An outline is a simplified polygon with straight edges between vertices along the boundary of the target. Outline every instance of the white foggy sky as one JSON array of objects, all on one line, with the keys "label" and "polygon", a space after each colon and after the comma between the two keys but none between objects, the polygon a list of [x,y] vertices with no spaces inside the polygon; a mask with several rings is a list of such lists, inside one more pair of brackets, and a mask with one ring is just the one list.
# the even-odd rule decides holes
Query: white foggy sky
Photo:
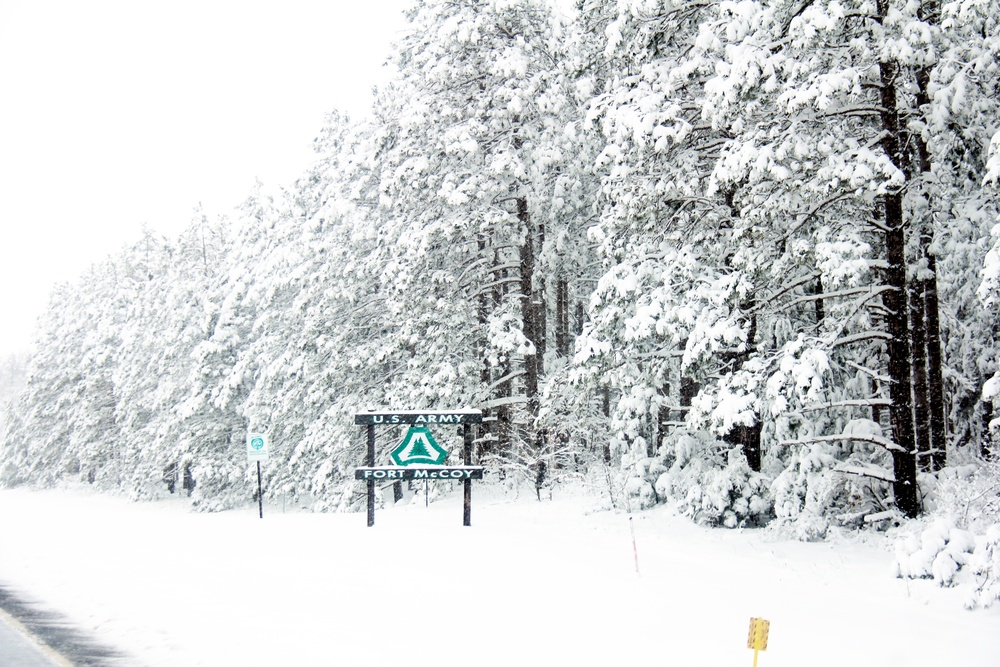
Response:
[{"label": "white foggy sky", "polygon": [[35,322],[54,283],[71,280],[138,237],[144,224],[173,238],[189,223],[199,202],[210,213],[225,212],[243,199],[257,178],[270,186],[291,183],[313,159],[311,144],[327,112],[337,107],[357,117],[368,109],[371,85],[386,75],[382,65],[392,42],[404,27],[401,11],[407,0],[173,0],[164,3],[139,0],[0,0],[0,317],[0,356],[26,348]]}]

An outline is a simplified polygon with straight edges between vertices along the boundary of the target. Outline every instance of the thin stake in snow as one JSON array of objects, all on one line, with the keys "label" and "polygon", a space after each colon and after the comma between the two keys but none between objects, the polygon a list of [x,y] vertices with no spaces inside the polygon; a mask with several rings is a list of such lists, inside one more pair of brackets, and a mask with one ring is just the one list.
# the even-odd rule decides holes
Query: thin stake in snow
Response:
[{"label": "thin stake in snow", "polygon": [[629,519],[632,542],[634,558],[635,568],[637,574],[640,574],[639,563],[635,533],[634,526],[633,517],[630,516]]}]

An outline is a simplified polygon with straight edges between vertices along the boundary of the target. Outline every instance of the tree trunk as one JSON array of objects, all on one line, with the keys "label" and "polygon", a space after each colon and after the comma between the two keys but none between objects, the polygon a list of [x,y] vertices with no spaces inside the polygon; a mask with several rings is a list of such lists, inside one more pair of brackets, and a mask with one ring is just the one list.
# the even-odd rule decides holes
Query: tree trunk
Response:
[{"label": "tree trunk", "polygon": [[[480,382],[485,395],[492,383],[492,369],[488,359],[488,342],[487,338],[488,320],[490,309],[490,290],[484,288],[479,290],[477,297],[477,322],[480,332],[476,340],[478,357],[481,363],[480,370]],[[489,453],[492,449],[491,441],[488,435],[495,435],[495,431],[492,427],[492,416],[488,409],[484,413],[484,424],[481,432],[485,437],[480,438],[478,457],[482,458],[484,454]],[[478,256],[485,261],[487,250],[487,241],[485,235],[480,233],[477,242]],[[489,272],[483,277],[492,277],[493,273]]]},{"label": "tree trunk", "polygon": [[569,356],[570,352],[569,296],[568,281],[564,278],[559,278],[556,283],[556,314],[555,333],[556,353],[558,357],[564,358]]},{"label": "tree trunk", "polygon": [[982,421],[980,435],[980,454],[984,460],[994,460],[996,453],[994,450],[992,440],[992,432],[990,425],[993,419],[993,403],[991,400],[983,401],[983,406]]},{"label": "tree trunk", "polygon": [[761,434],[762,430],[762,423],[759,415],[755,415],[755,422],[752,426],[739,425],[733,428],[724,438],[726,442],[740,446],[747,460],[749,467],[755,472],[760,472],[762,464]]},{"label": "tree trunk", "polygon": [[[496,445],[498,452],[509,452],[510,446],[512,425],[511,412],[511,406],[509,402],[504,402],[495,409],[496,419],[495,425]],[[495,398],[509,400],[512,396],[512,383],[510,379],[511,367],[509,356],[504,356],[495,371],[498,378],[508,378],[497,386],[494,394]],[[493,294],[495,307],[499,307],[505,300],[508,290],[507,281],[507,269],[496,272]],[[494,265],[501,265],[501,258],[497,252],[494,256]]]},{"label": "tree trunk", "polygon": [[[821,297],[815,300],[815,312],[817,328],[822,325],[825,315],[825,310],[824,301]],[[818,276],[815,281],[813,291],[814,296],[823,294],[822,276]]]},{"label": "tree trunk", "polygon": [[[892,192],[884,196],[885,249],[887,265],[885,273],[886,284],[894,288],[885,294],[884,303],[888,312],[885,318],[890,338],[888,342],[888,375],[892,381],[889,388],[891,404],[889,409],[894,442],[901,448],[892,452],[894,476],[893,488],[897,507],[908,517],[916,517],[920,512],[920,502],[916,479],[915,444],[912,410],[912,397],[905,252],[905,226],[901,192]],[[901,130],[897,106],[896,88],[899,69],[895,62],[881,62],[880,66],[881,90],[881,116],[883,131],[882,148],[893,164],[905,172],[906,162],[900,135]],[[884,1],[879,3],[880,14],[885,15]]]},{"label": "tree trunk", "polygon": [[931,471],[939,471],[947,465],[947,438],[945,418],[945,406],[938,296],[936,272],[936,258],[930,250],[930,237],[925,238],[922,232],[921,242],[931,275],[924,282],[924,294],[927,331],[926,340],[927,348],[929,415],[931,442]]},{"label": "tree trunk", "polygon": [[538,493],[544,484],[547,467],[543,458],[544,448],[536,423],[540,410],[539,387],[543,372],[544,338],[544,304],[534,287],[536,262],[535,235],[526,199],[520,196],[516,201],[518,217],[525,235],[520,250],[520,291],[523,333],[534,349],[524,354],[524,381],[527,415],[524,437],[525,441],[533,450],[535,462],[535,484]]},{"label": "tree trunk", "polygon": [[894,476],[893,488],[897,506],[908,517],[915,517],[921,512],[916,480],[915,441],[912,414],[910,352],[906,302],[905,267],[905,237],[902,227],[902,208],[899,194],[886,195],[886,221],[890,226],[890,231],[886,233],[886,255],[889,267],[886,271],[886,282],[896,289],[886,293],[884,300],[888,313],[886,317],[888,332],[891,336],[888,342],[888,375],[891,380],[889,391],[891,403],[889,410],[894,442],[901,448],[892,452]]},{"label": "tree trunk", "polygon": [[[698,394],[700,388],[699,384],[690,377],[686,375],[682,375],[680,379],[680,406],[683,408],[690,408],[694,397]],[[680,420],[686,419],[686,409],[681,416]]]},{"label": "tree trunk", "polygon": [[[755,411],[753,424],[749,426],[741,425],[735,427],[722,437],[726,442],[740,446],[752,470],[759,473],[761,466],[761,415]],[[755,347],[755,341],[757,329],[757,316],[755,312],[751,312],[747,336],[747,348],[744,352],[732,355],[730,362],[734,371],[739,369],[746,363]],[[756,304],[756,300],[751,298],[745,304],[741,304],[741,308],[746,311],[752,311]],[[687,404],[690,405],[690,397]]]},{"label": "tree trunk", "polygon": [[[536,266],[532,268],[534,288],[532,295],[532,300],[534,309],[536,338],[535,342],[537,365],[537,370],[540,383],[544,377],[544,360],[548,342],[548,306],[546,298],[546,273],[539,264],[541,255],[545,242],[545,224],[540,221],[537,225],[537,231],[532,242],[537,245],[537,252],[533,253]],[[531,224],[527,229],[531,230]]]},{"label": "tree trunk", "polygon": [[523,242],[520,248],[520,271],[521,307],[523,334],[533,347],[533,351],[524,355],[525,378],[524,382],[529,418],[533,422],[538,415],[539,403],[539,382],[541,374],[541,358],[542,346],[538,308],[535,298],[534,281],[535,258],[534,236],[526,199],[520,196],[517,200],[517,215],[525,233]]},{"label": "tree trunk", "polygon": [[[928,219],[921,224],[919,240],[921,254],[927,263],[928,276],[921,280],[924,299],[924,309],[926,325],[926,341],[928,408],[930,435],[930,471],[941,470],[946,464],[947,451],[942,363],[936,258],[931,250],[933,238],[932,194],[924,189]],[[918,109],[928,109],[931,102],[930,90],[931,71],[929,67],[918,68],[915,76],[917,87],[915,95]],[[921,176],[932,176],[932,164],[930,151],[922,134],[918,132],[913,135],[916,147]],[[936,25],[940,19],[940,3],[936,0],[925,0],[918,11],[918,16],[923,20]]]},{"label": "tree trunk", "polygon": [[911,325],[911,341],[914,420],[918,470],[928,473],[931,469],[931,451],[928,394],[926,363],[926,335],[924,311],[924,295],[920,287],[923,283],[915,278],[909,286],[909,298]]}]

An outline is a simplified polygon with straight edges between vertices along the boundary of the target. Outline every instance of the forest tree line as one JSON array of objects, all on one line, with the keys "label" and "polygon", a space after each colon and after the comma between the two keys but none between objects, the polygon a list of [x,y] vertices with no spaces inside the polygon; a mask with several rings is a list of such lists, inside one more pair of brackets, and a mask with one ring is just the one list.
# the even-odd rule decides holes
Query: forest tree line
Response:
[{"label": "forest tree line", "polygon": [[26,386],[8,406],[0,458],[0,484],[53,484],[68,477],[144,499],[187,489],[201,508],[219,509],[246,502],[248,471],[242,442],[248,429],[270,434],[276,460],[265,467],[266,494],[302,497],[332,511],[359,508],[362,488],[352,479],[365,447],[351,416],[359,410],[483,408],[488,418],[476,441],[476,458],[498,476],[529,480],[539,492],[567,477],[590,479],[614,502],[640,508],[673,499],[697,521],[730,526],[785,522],[806,538],[822,536],[830,525],[863,526],[866,517],[916,517],[938,477],[994,455],[991,431],[996,393],[1000,236],[996,234],[1000,177],[1000,17],[995,0],[677,0],[581,0],[573,17],[561,16],[540,0],[418,0],[390,59],[399,75],[377,90],[372,116],[357,122],[332,112],[317,139],[314,168],[276,195],[259,188],[227,217],[200,215],[174,240],[153,233],[55,291],[38,328]]}]

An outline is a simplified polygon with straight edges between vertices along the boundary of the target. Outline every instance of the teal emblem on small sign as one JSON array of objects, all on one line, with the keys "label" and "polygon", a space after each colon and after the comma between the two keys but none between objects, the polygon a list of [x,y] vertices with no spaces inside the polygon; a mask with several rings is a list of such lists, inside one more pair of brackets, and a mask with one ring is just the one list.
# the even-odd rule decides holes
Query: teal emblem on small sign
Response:
[{"label": "teal emblem on small sign", "polygon": [[441,465],[447,459],[449,452],[440,447],[427,427],[421,426],[411,426],[408,430],[401,443],[390,454],[393,461],[397,466],[418,465]]},{"label": "teal emblem on small sign", "polygon": [[248,461],[252,462],[257,461],[267,461],[269,458],[269,440],[266,433],[248,433],[246,441],[246,449]]}]

